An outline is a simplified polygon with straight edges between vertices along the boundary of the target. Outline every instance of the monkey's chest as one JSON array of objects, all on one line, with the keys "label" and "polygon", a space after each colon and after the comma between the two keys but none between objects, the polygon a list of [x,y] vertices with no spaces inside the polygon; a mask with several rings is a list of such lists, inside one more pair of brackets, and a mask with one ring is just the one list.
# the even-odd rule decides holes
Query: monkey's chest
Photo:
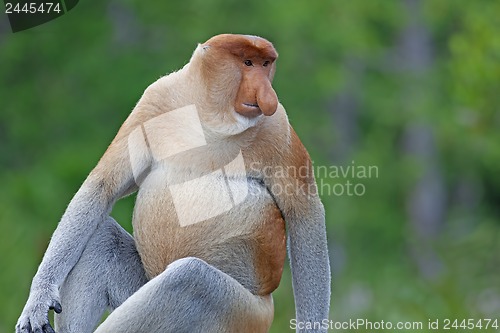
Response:
[{"label": "monkey's chest", "polygon": [[147,273],[151,278],[162,272],[168,264],[179,258],[194,256],[204,260],[232,276],[254,293],[265,294],[275,289],[279,283],[286,253],[284,221],[271,196],[259,182],[221,170],[221,173],[213,173],[172,185],[158,180],[150,179],[151,184],[143,184],[137,198],[133,221],[136,243]]}]

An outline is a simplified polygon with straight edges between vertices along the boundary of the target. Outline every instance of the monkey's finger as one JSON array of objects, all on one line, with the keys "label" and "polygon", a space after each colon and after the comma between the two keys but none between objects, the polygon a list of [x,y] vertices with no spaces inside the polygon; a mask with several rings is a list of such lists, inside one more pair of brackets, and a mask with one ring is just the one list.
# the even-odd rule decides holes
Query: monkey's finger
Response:
[{"label": "monkey's finger", "polygon": [[48,324],[46,324],[42,327],[43,333],[55,333],[54,329],[52,328],[50,324],[46,323]]},{"label": "monkey's finger", "polygon": [[23,325],[20,324],[16,325],[16,333],[33,333],[31,325],[29,321]]},{"label": "monkey's finger", "polygon": [[50,309],[54,310],[58,314],[62,312],[62,308],[61,304],[57,301],[55,301],[53,305],[50,306]]}]

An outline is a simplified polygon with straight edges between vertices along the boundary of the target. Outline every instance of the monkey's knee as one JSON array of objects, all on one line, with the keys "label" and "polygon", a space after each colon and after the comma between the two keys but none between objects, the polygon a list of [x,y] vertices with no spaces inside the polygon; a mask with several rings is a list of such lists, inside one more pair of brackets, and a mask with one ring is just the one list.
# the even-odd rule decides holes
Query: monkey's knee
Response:
[{"label": "monkey's knee", "polygon": [[220,309],[221,304],[227,304],[229,307],[236,289],[243,288],[239,283],[228,275],[201,259],[193,257],[188,257],[179,259],[168,265],[165,271],[155,278],[152,281],[167,298],[171,298],[173,302],[188,308],[195,308],[202,307],[206,309]]},{"label": "monkey's knee", "polygon": [[168,265],[165,271],[157,277],[163,279],[162,284],[163,282],[168,289],[181,290],[191,290],[199,288],[203,290],[203,288],[207,288],[211,282],[216,282],[213,277],[213,273],[216,269],[201,259],[194,257],[185,257],[177,260]]},{"label": "monkey's knee", "polygon": [[207,263],[203,260],[195,257],[186,257],[184,258],[178,259],[168,265],[166,271],[165,271],[171,278],[176,279],[180,279],[184,277],[194,276],[207,270],[212,266]]}]

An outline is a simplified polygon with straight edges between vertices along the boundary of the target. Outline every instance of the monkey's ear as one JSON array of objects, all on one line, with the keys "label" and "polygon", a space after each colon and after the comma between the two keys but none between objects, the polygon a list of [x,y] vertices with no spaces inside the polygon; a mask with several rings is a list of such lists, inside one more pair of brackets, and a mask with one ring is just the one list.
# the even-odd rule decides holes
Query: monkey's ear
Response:
[{"label": "monkey's ear", "polygon": [[197,50],[201,50],[199,51],[203,54],[208,50],[210,49],[210,45],[208,45],[204,43],[198,43]]},{"label": "monkey's ear", "polygon": [[196,48],[193,53],[193,56],[197,55],[203,58],[204,58],[207,56],[207,52],[210,47],[210,46],[203,43],[198,43]]}]

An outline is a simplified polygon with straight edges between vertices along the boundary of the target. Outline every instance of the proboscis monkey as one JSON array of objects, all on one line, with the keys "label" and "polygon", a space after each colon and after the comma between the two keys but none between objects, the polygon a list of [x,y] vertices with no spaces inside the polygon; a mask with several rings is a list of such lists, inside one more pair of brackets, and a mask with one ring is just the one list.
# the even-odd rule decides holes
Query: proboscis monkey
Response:
[{"label": "proboscis monkey", "polygon": [[[319,199],[309,156],[289,123],[284,109],[271,85],[278,55],[271,43],[261,37],[225,34],[213,37],[196,48],[189,63],[180,70],[163,77],[149,86],[105,153],[71,201],[54,233],[44,257],[33,280],[29,297],[16,327],[16,333],[54,333],[48,319],[49,309],[55,310],[56,333],[85,333],[94,331],[106,309],[114,310],[95,332],[99,333],[232,332],[268,332],[273,318],[273,304],[271,294],[279,285],[288,245],[298,323],[319,323],[328,318],[330,294],[330,273],[323,207]],[[134,238],[123,230],[109,214],[116,200],[138,191],[133,216]]]}]

